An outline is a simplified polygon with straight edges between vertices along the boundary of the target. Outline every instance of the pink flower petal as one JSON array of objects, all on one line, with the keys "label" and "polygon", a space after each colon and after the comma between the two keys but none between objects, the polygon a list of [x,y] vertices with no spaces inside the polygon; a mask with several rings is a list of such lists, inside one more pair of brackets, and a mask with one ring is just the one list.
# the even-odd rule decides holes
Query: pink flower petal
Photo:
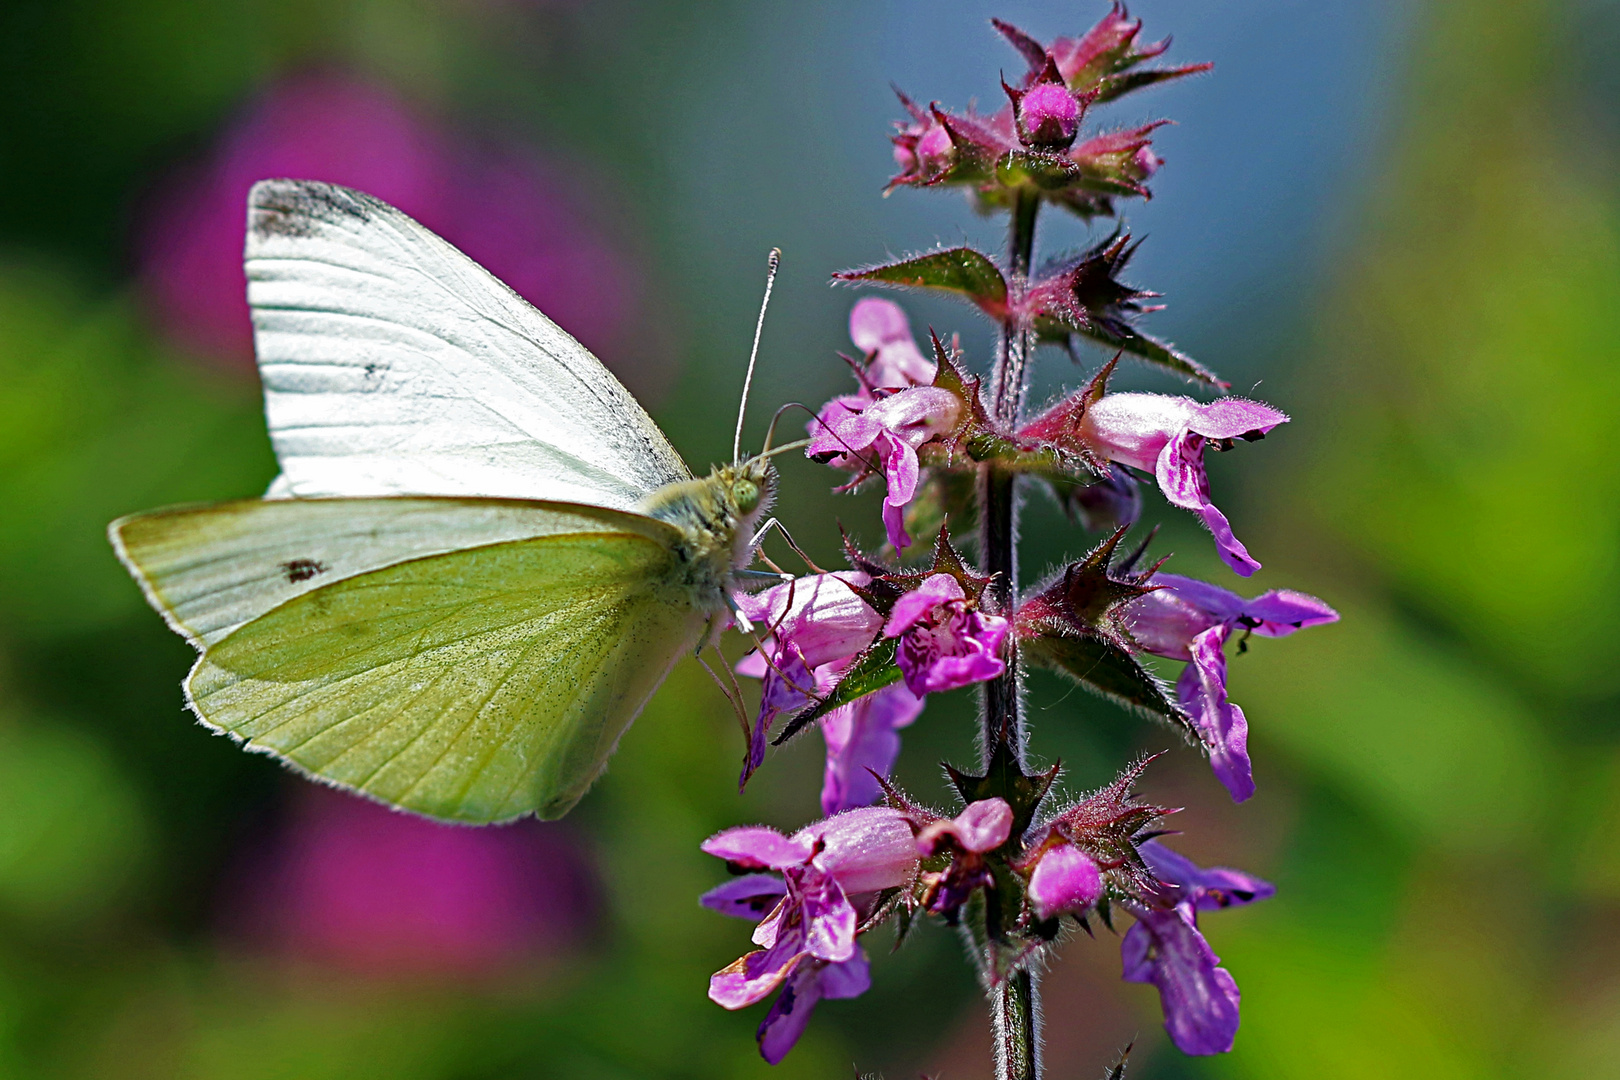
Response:
[{"label": "pink flower petal", "polygon": [[1273,590],[1243,604],[1242,614],[1247,618],[1258,621],[1259,625],[1253,628],[1255,633],[1270,637],[1286,636],[1301,628],[1335,622],[1339,619],[1338,613],[1322,601],[1310,595],[1290,590]]},{"label": "pink flower petal", "polygon": [[708,997],[727,1010],[741,1009],[764,999],[782,984],[808,954],[795,947],[777,947],[751,952],[711,977]]},{"label": "pink flower petal", "polygon": [[964,600],[966,595],[959,581],[952,575],[945,573],[930,575],[917,589],[903,595],[895,602],[883,632],[885,637],[893,638],[905,633],[940,604],[951,601]]},{"label": "pink flower petal", "polygon": [[846,893],[851,895],[900,885],[910,880],[916,869],[917,859],[910,826],[900,812],[888,807],[867,807],[846,811],[814,824],[794,835],[794,840],[808,846],[819,840],[823,846],[813,859],[814,866],[834,879]]},{"label": "pink flower petal", "polygon": [[1180,902],[1200,911],[1216,910],[1250,903],[1269,898],[1275,894],[1275,886],[1253,875],[1226,867],[1203,868],[1155,839],[1139,845],[1139,852],[1150,869],[1160,881],[1180,887],[1183,894]]},{"label": "pink flower petal", "polygon": [[780,877],[769,874],[750,874],[735,878],[705,893],[699,900],[703,906],[722,914],[737,918],[762,919],[778,905],[788,888]]},{"label": "pink flower petal", "polygon": [[1013,817],[1010,806],[1001,798],[991,798],[970,803],[955,819],[941,819],[931,822],[918,833],[916,840],[917,851],[924,857],[934,854],[947,838],[963,851],[981,854],[1000,846],[1009,838]]},{"label": "pink flower petal", "polygon": [[1230,1051],[1239,1025],[1240,994],[1235,983],[1195,925],[1177,911],[1149,910],[1138,913],[1138,921],[1122,939],[1123,977],[1128,981],[1150,983],[1159,989],[1166,1029],[1175,1045],[1185,1053],[1199,1056]]},{"label": "pink flower petal", "polygon": [[1257,432],[1263,434],[1290,420],[1287,415],[1265,404],[1234,397],[1225,397],[1209,403],[1196,410],[1188,422],[1190,430],[1210,438],[1219,439],[1239,438]]},{"label": "pink flower petal", "polygon": [[1192,659],[1177,682],[1178,697],[1208,749],[1213,770],[1236,802],[1243,802],[1255,792],[1250,761],[1246,746],[1248,726],[1242,710],[1228,700],[1226,688],[1226,663],[1223,648],[1231,628],[1223,623],[1197,636],[1189,646]]},{"label": "pink flower petal", "polygon": [[788,838],[775,830],[762,826],[741,826],[726,830],[704,841],[700,849],[706,853],[745,867],[778,870],[805,864],[810,859],[812,848],[809,842],[799,836]]}]

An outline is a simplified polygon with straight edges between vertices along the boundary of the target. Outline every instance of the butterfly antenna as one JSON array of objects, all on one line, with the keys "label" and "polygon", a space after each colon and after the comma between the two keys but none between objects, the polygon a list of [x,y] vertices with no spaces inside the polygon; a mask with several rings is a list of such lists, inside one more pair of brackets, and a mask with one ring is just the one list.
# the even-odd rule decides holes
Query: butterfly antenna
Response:
[{"label": "butterfly antenna", "polygon": [[765,317],[781,258],[780,248],[773,248],[769,254],[766,286],[758,318],[741,398],[734,439],[733,462],[740,461],[740,445],[747,403],[753,375]]},{"label": "butterfly antenna", "polygon": [[808,437],[767,450],[756,456],[760,459],[767,459],[782,454],[805,448],[813,441]]}]

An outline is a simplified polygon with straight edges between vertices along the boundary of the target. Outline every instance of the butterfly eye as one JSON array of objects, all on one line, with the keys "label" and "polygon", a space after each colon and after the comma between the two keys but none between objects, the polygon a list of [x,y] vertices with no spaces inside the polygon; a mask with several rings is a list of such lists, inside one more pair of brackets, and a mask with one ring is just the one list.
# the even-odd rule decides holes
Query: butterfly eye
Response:
[{"label": "butterfly eye", "polygon": [[752,513],[758,506],[760,501],[760,491],[758,485],[751,480],[741,479],[733,483],[732,494],[739,511],[744,514]]}]

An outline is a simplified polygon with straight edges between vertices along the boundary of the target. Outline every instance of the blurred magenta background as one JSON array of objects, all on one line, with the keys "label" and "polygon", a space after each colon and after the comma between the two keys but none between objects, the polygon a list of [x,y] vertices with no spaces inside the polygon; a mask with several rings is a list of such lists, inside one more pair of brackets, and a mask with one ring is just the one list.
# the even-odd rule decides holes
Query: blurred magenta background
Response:
[{"label": "blurred magenta background", "polygon": [[[726,1014],[703,997],[707,976],[745,948],[746,928],[696,906],[725,871],[696,847],[714,829],[749,820],[794,827],[815,816],[820,765],[814,737],[775,753],[744,798],[735,794],[736,722],[701,671],[683,665],[626,738],[606,777],[567,822],[478,831],[429,825],[308,784],[192,724],[178,690],[191,653],[146,607],[102,538],[111,517],[168,503],[256,495],[275,471],[259,411],[240,273],[242,198],[253,179],[284,174],[350,183],[393,201],[463,247],[591,346],[646,401],[697,469],[725,453],[768,247],[785,249],[747,441],[781,400],[815,404],[842,387],[848,291],[826,287],[832,270],[963,236],[996,250],[998,230],[953,196],[903,191],[884,201],[892,79],[921,100],[995,102],[1016,58],[987,26],[996,14],[1042,37],[1084,30],[1104,3],[841,1],[815,5],[544,0],[12,0],[0,8],[0,1077],[232,1080],[761,1077],[752,1012]],[[1260,795],[1236,808],[1185,748],[1151,767],[1145,792],[1179,806],[1183,851],[1270,876],[1277,899],[1207,920],[1209,937],[1244,990],[1244,1025],[1231,1056],[1190,1061],[1166,1045],[1151,988],[1120,983],[1117,942],[1072,939],[1045,982],[1050,1076],[1093,1077],[1133,1038],[1132,1077],[1583,1079],[1620,1073],[1620,459],[1611,446],[1620,384],[1620,7],[1608,0],[1140,2],[1148,36],[1176,35],[1173,60],[1214,60],[1214,74],[1131,97],[1096,118],[1116,126],[1169,115],[1153,202],[1129,208],[1130,227],[1149,236],[1131,276],[1171,305],[1149,325],[1296,421],[1214,469],[1214,485],[1265,569],[1254,587],[1300,587],[1339,606],[1345,621],[1232,658],[1233,695],[1249,712]],[[928,926],[892,957],[874,940],[873,992],[826,1005],[777,1077],[987,1073],[988,1023],[951,934]],[[1052,680],[1031,680],[1035,749],[1079,792],[1168,737]],[[877,542],[876,501],[832,496],[826,470],[788,462],[782,516],[818,559],[836,561],[836,519]],[[909,728],[898,776],[914,793],[945,800],[937,762],[971,755],[972,695],[957,694]],[[1033,500],[1024,563],[1032,577],[1091,539]],[[1206,538],[1149,496],[1173,570],[1223,578]],[[914,302],[913,325],[961,332],[971,360],[985,357],[990,328],[964,308]],[[1048,215],[1043,252],[1085,243],[1083,226]],[[1043,362],[1044,393],[1081,374],[1055,353]],[[1120,385],[1177,391],[1138,370]]]}]

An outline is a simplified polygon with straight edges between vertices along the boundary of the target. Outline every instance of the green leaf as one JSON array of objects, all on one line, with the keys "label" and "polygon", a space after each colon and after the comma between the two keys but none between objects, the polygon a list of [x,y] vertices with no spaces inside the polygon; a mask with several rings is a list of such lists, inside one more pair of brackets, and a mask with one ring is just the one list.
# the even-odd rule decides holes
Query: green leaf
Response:
[{"label": "green leaf", "polygon": [[966,246],[936,251],[890,263],[839,272],[833,275],[836,280],[847,282],[867,282],[901,287],[935,289],[965,296],[994,318],[1005,315],[1008,292],[1006,280],[990,257]]},{"label": "green leaf", "polygon": [[1129,92],[1162,82],[1209,70],[1212,64],[1193,64],[1177,68],[1144,70],[1118,73],[1101,78],[1096,85],[1097,94],[1095,104],[1104,104],[1115,100]]},{"label": "green leaf", "polygon": [[895,662],[898,638],[883,638],[871,645],[861,654],[839,682],[822,700],[804,712],[797,715],[773,741],[773,745],[781,745],[809,724],[833,710],[899,681],[901,673]]},{"label": "green leaf", "polygon": [[1165,722],[1195,741],[1198,737],[1185,714],[1168,695],[1166,686],[1125,650],[1101,637],[1085,634],[1050,634],[1033,638],[1020,644],[1023,654],[1031,661],[1068,676],[1087,689],[1137,712]]},{"label": "green leaf", "polygon": [[1097,322],[1086,328],[1077,328],[1075,332],[1108,348],[1119,349],[1191,380],[1222,389],[1229,385],[1204,366],[1172,345],[1130,328],[1109,328]]}]

